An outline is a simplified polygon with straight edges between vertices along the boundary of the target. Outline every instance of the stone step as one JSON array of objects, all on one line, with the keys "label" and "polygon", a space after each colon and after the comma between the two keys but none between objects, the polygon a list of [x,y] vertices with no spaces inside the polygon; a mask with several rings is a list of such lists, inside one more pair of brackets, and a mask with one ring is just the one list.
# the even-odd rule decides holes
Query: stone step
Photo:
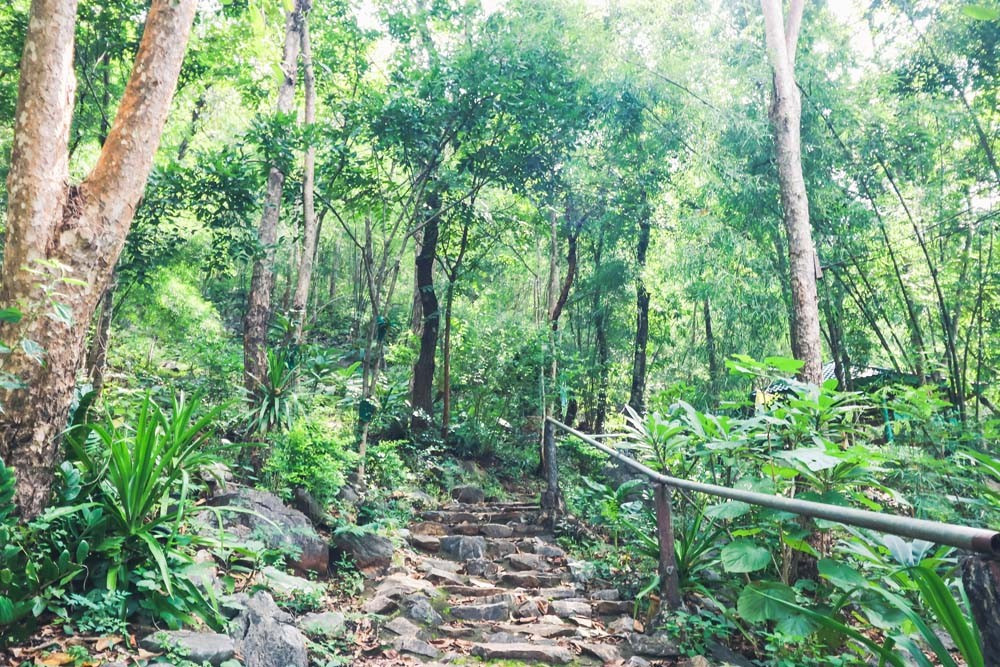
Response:
[{"label": "stone step", "polygon": [[534,589],[548,587],[557,587],[563,583],[563,575],[551,573],[547,573],[532,571],[523,571],[521,572],[505,572],[500,575],[499,582],[501,586],[512,588],[519,588]]},{"label": "stone step", "polygon": [[576,632],[576,628],[572,625],[563,623],[545,623],[540,621],[531,623],[501,623],[496,625],[496,629],[505,632],[516,634],[546,638],[554,638],[575,636]]},{"label": "stone step", "polygon": [[461,510],[452,511],[438,510],[423,511],[419,516],[422,521],[431,522],[454,526],[459,524],[468,523],[484,524],[488,523],[499,524],[526,524],[531,525],[538,524],[540,520],[540,512],[528,510],[500,511],[496,512],[482,511],[472,512]]},{"label": "stone step", "polygon": [[481,604],[454,605],[450,607],[450,615],[456,619],[466,621],[506,621],[510,615],[510,605],[508,601],[503,601]]},{"label": "stone step", "polygon": [[564,647],[525,642],[523,643],[488,643],[474,644],[472,648],[472,654],[487,660],[516,660],[531,663],[558,664],[568,664],[575,658],[573,652]]}]

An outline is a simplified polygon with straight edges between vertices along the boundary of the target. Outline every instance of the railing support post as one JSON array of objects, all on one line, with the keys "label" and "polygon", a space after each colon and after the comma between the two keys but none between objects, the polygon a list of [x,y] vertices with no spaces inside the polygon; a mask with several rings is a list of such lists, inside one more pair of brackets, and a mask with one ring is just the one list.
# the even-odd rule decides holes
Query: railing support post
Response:
[{"label": "railing support post", "polygon": [[681,600],[675,552],[671,502],[669,488],[663,484],[655,484],[654,488],[659,548],[659,568],[661,597],[666,601],[667,607],[672,610],[678,609],[681,605]]},{"label": "railing support post", "polygon": [[979,628],[982,641],[983,656],[987,667],[1000,667],[1000,561],[990,558],[973,555],[965,558],[962,564],[962,580],[970,605],[973,618]]},{"label": "railing support post", "polygon": [[544,423],[543,448],[543,468],[546,484],[546,488],[542,496],[542,508],[552,521],[563,512],[564,506],[559,488],[555,434],[553,424],[546,419]]}]

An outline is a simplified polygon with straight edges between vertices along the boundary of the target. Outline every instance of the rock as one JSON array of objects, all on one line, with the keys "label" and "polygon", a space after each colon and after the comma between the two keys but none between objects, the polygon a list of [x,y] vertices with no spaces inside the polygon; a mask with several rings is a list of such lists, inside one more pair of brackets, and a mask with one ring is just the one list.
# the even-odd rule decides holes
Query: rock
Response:
[{"label": "rock", "polygon": [[535,553],[546,558],[566,558],[566,554],[564,550],[556,546],[542,543],[544,544],[537,544],[534,553]]},{"label": "rock", "polygon": [[590,617],[592,612],[591,606],[589,602],[585,600],[573,599],[553,600],[550,605],[553,614],[562,618],[575,617]]},{"label": "rock", "polygon": [[230,630],[230,635],[241,639],[247,632],[251,624],[261,623],[265,620],[272,619],[281,623],[292,623],[293,617],[287,612],[279,608],[270,594],[265,591],[258,591],[251,596],[246,598],[243,604],[243,608],[231,623]]},{"label": "rock", "polygon": [[458,502],[466,504],[482,504],[485,500],[485,493],[481,488],[471,485],[461,485],[451,489],[451,497]]},{"label": "rock", "polygon": [[437,502],[435,498],[421,489],[408,489],[410,490],[403,491],[401,496],[409,500],[414,505],[423,508],[429,508],[434,506]]},{"label": "rock", "polygon": [[458,605],[452,606],[450,612],[453,617],[460,620],[471,621],[496,621],[507,620],[509,615],[509,607],[507,603],[503,602],[498,603],[474,605]]},{"label": "rock", "polygon": [[293,598],[307,596],[319,599],[325,594],[325,586],[321,583],[312,581],[283,572],[269,565],[261,570],[264,585],[280,597]]},{"label": "rock", "polygon": [[576,634],[576,628],[568,624],[545,623],[539,622],[524,624],[497,624],[497,629],[505,632],[524,635],[528,635],[546,638],[569,637]]},{"label": "rock", "polygon": [[356,506],[361,500],[361,495],[351,484],[345,484],[339,491],[337,497],[342,504],[352,507]]},{"label": "rock", "polygon": [[436,587],[430,582],[425,579],[419,579],[402,574],[394,574],[385,578],[377,587],[375,591],[376,595],[382,595],[394,599],[400,599],[410,594],[417,592],[423,592],[432,594],[436,591]]},{"label": "rock", "polygon": [[568,564],[574,581],[581,583],[586,583],[592,580],[596,577],[596,567],[592,562],[579,560],[570,560]]},{"label": "rock", "polygon": [[424,551],[431,552],[437,552],[440,548],[440,539],[434,535],[411,534],[409,538],[410,544],[415,547]]},{"label": "rock", "polygon": [[607,629],[610,634],[621,635],[628,635],[636,630],[635,620],[632,617],[624,615],[607,625]]},{"label": "rock", "polygon": [[497,557],[501,557],[517,552],[517,547],[511,542],[506,540],[496,539],[489,539],[487,542],[487,548],[489,555]]},{"label": "rock", "polygon": [[434,521],[423,521],[411,525],[409,529],[412,535],[421,535],[441,537],[449,534],[447,527],[442,523]]},{"label": "rock", "polygon": [[484,640],[488,643],[517,643],[525,641],[523,635],[517,635],[504,632],[496,632],[485,635]]},{"label": "rock", "polygon": [[140,645],[145,650],[156,652],[171,652],[181,656],[194,663],[199,664],[206,662],[216,665],[230,659],[235,655],[236,645],[231,637],[217,633],[203,633],[184,630],[176,631],[158,631],[141,640]]},{"label": "rock", "polygon": [[429,599],[424,595],[420,593],[414,593],[403,600],[402,606],[406,614],[411,619],[426,626],[438,626],[444,623],[444,619],[433,607]]},{"label": "rock", "polygon": [[246,609],[246,605],[250,597],[245,593],[237,593],[230,595],[224,595],[219,598],[219,605],[221,613],[228,619],[233,619]]},{"label": "rock", "polygon": [[633,609],[633,604],[626,601],[602,600],[596,600],[594,603],[594,610],[596,614],[603,616],[607,616],[624,614],[628,614]]},{"label": "rock", "polygon": [[523,643],[488,643],[473,645],[473,654],[487,660],[518,660],[530,663],[567,664],[573,660],[573,653],[564,647],[522,642]]},{"label": "rock", "polygon": [[427,571],[426,576],[427,580],[440,584],[464,585],[464,580],[458,575],[446,570],[435,568],[431,568]]},{"label": "rock", "polygon": [[696,656],[688,659],[687,667],[712,667],[711,663],[708,659],[703,656]]},{"label": "rock", "polygon": [[388,567],[391,563],[394,550],[394,546],[388,538],[372,533],[366,533],[340,532],[334,536],[334,544],[341,551],[351,556],[360,569]]},{"label": "rock", "polygon": [[486,553],[486,542],[484,538],[480,536],[471,536],[449,535],[441,538],[440,547],[442,552],[458,560],[466,561],[474,559],[481,559],[485,557]]},{"label": "rock", "polygon": [[420,570],[424,572],[429,572],[432,570],[443,570],[453,574],[457,574],[461,572],[463,568],[462,564],[454,561],[438,559],[430,557],[420,558]]},{"label": "rock", "polygon": [[620,664],[622,657],[620,652],[614,645],[597,643],[583,642],[572,642],[577,646],[585,653],[592,655],[606,664]]},{"label": "rock", "polygon": [[399,651],[413,654],[431,659],[435,659],[441,655],[438,649],[424,641],[414,637],[400,636],[393,643],[394,648]]},{"label": "rock", "polygon": [[486,537],[493,538],[507,538],[513,536],[513,528],[507,525],[501,524],[484,524],[479,527],[480,534]]},{"label": "rock", "polygon": [[301,617],[298,620],[298,627],[309,636],[330,638],[340,636],[344,633],[345,627],[345,615],[336,611],[328,611],[320,613],[311,613]]},{"label": "rock", "polygon": [[561,583],[559,575],[550,574],[544,574],[536,572],[506,572],[501,575],[500,585],[525,588],[553,587]]},{"label": "rock", "polygon": [[465,565],[465,572],[471,576],[480,577],[494,577],[499,571],[499,566],[494,561],[484,558],[468,560]]},{"label": "rock", "polygon": [[512,570],[521,571],[543,570],[549,567],[542,557],[536,554],[515,553],[509,555],[504,559],[507,564]]},{"label": "rock", "polygon": [[616,601],[620,600],[620,594],[618,590],[614,589],[604,589],[593,592],[590,597],[594,600]]},{"label": "rock", "polygon": [[538,590],[538,594],[539,596],[549,600],[559,600],[578,597],[579,592],[574,588],[557,587],[553,588],[543,588]]},{"label": "rock", "polygon": [[[263,491],[242,487],[234,487],[231,491],[216,496],[209,501],[211,505],[221,508],[227,506],[240,507],[250,511],[231,512],[221,511],[223,530],[244,542],[253,539],[260,539],[267,548],[280,550],[289,554],[288,564],[301,573],[312,571],[325,575],[328,569],[329,553],[328,545],[316,532],[308,518],[301,512],[285,506],[277,496]],[[198,515],[202,523],[201,532],[214,537],[218,534],[215,513],[203,512]]]},{"label": "rock", "polygon": [[384,615],[393,612],[398,606],[395,600],[385,595],[377,595],[362,605],[362,610],[366,613],[380,615]]},{"label": "rock", "polygon": [[635,633],[631,633],[628,637],[628,643],[633,652],[645,656],[657,658],[671,658],[676,657],[680,654],[678,648],[668,640],[664,638],[656,636],[651,636]]},{"label": "rock", "polygon": [[308,661],[305,636],[294,626],[278,622],[273,619],[265,619],[259,623],[251,624],[244,638],[240,643],[240,648],[246,667],[307,667]]},{"label": "rock", "polygon": [[408,619],[402,616],[397,616],[385,625],[387,629],[396,634],[402,636],[419,636],[424,633],[418,626]]},{"label": "rock", "polygon": [[625,667],[650,667],[650,662],[640,657],[636,656],[632,656],[625,664]]}]

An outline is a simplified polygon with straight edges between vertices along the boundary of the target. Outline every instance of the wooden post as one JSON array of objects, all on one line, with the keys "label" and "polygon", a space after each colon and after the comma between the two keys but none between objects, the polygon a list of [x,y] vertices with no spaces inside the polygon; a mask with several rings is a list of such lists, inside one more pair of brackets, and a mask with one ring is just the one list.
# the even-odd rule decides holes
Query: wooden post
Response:
[{"label": "wooden post", "polygon": [[1000,561],[978,556],[969,556],[962,562],[962,580],[970,605],[973,618],[979,629],[982,640],[982,649],[986,667],[1000,667]]},{"label": "wooden post", "polygon": [[546,482],[546,489],[543,493],[542,500],[542,507],[550,516],[551,520],[563,511],[564,507],[558,483],[558,476],[557,459],[554,427],[546,418],[544,422],[543,451],[543,470]]},{"label": "wooden post", "polygon": [[676,564],[672,518],[671,498],[668,487],[663,484],[655,484],[655,503],[657,522],[657,532],[660,552],[659,559],[660,590],[668,608],[672,610],[677,609],[681,606],[681,599],[679,585],[679,577]]}]

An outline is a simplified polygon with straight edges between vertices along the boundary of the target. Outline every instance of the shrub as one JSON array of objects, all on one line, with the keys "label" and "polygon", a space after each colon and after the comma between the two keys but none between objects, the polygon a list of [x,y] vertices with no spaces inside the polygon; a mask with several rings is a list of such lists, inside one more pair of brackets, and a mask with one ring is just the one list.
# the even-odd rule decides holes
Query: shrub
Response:
[{"label": "shrub", "polygon": [[274,436],[270,456],[264,468],[265,479],[268,486],[288,498],[294,488],[300,487],[308,490],[321,505],[329,505],[345,482],[345,476],[356,463],[356,455],[351,451],[352,443],[350,438],[338,424],[315,417],[299,417],[288,431]]}]

